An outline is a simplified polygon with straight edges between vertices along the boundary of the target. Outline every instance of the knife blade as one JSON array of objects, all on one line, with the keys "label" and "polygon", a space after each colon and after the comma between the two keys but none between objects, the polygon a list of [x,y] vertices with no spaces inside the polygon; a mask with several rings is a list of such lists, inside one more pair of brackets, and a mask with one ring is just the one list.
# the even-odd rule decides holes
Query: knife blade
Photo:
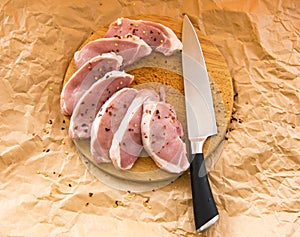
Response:
[{"label": "knife blade", "polygon": [[203,147],[204,143],[208,137],[217,134],[217,128],[210,85],[209,78],[201,46],[193,26],[187,15],[185,15],[183,20],[182,37],[183,46],[182,55],[182,64],[184,83],[185,99],[187,122],[188,136],[190,144],[191,158],[190,168],[192,192],[195,225],[197,232],[202,231],[214,224],[219,219],[219,215],[211,190],[206,171],[203,153]]}]

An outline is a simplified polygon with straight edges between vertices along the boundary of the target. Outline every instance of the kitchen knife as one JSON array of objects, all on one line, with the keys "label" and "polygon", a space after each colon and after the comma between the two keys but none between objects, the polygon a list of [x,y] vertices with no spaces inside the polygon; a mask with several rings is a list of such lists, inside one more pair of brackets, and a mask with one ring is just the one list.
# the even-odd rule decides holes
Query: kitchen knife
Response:
[{"label": "kitchen knife", "polygon": [[205,141],[208,137],[217,134],[217,128],[209,79],[203,54],[197,35],[192,24],[186,14],[183,19],[182,40],[183,44],[182,57],[182,63],[184,82],[185,99],[187,120],[188,136],[190,142],[191,158],[190,168],[193,204],[195,224],[197,232],[205,230],[216,222],[219,218],[218,212],[210,187],[205,166],[202,148]]}]

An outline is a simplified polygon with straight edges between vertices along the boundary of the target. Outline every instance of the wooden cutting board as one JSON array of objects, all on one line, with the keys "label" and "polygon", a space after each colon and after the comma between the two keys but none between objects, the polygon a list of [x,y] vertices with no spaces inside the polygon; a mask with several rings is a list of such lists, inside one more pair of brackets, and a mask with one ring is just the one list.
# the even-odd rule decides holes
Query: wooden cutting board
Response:
[{"label": "wooden cutting board", "polygon": [[[183,79],[181,73],[181,54],[179,53],[173,57],[166,57],[157,53],[152,53],[149,58],[145,59],[138,65],[127,68],[126,72],[134,75],[135,79],[132,87],[139,88],[151,88],[158,91],[161,85],[164,84],[167,96],[167,102],[174,106],[180,121],[182,122],[184,129],[186,129],[184,102],[184,96]],[[214,44],[196,28],[197,33],[201,44],[211,82],[213,97],[218,126],[218,135],[212,137],[208,139],[204,146],[204,153],[206,157],[210,156],[220,145],[224,138],[231,116],[233,104],[233,89],[232,80],[223,57]],[[108,174],[118,178],[131,180],[142,181],[174,180],[178,175],[171,174],[160,170],[148,156],[141,156],[131,170],[125,171],[117,170],[110,164],[96,166]],[[181,40],[182,19],[175,19],[167,16],[147,15],[137,15],[128,17],[134,19],[148,20],[160,23],[171,28]],[[91,34],[89,38],[82,44],[80,48],[91,41],[103,37],[108,28],[108,24]],[[84,155],[90,161],[89,147],[89,143],[79,141],[75,141],[75,145],[79,148],[79,152]],[[73,59],[65,73],[64,83],[69,79],[76,69]],[[70,118],[66,118],[67,124]],[[183,138],[187,143],[187,137]]]}]

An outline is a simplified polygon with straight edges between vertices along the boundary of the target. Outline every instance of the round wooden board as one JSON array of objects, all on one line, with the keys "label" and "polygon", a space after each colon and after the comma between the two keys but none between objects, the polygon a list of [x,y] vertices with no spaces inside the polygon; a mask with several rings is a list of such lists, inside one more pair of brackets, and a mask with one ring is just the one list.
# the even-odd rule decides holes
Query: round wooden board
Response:
[{"label": "round wooden board", "polygon": [[[227,127],[230,121],[233,104],[233,87],[231,78],[225,61],[215,45],[195,27],[200,41],[211,81],[214,103],[218,126],[218,134],[209,138],[204,146],[204,155],[207,157],[213,154],[219,147],[225,136]],[[181,60],[181,53],[166,59],[160,54],[151,53],[152,61],[157,61],[157,57],[165,61],[167,65],[163,68],[162,63],[158,63],[159,66],[143,67],[139,66],[130,67],[125,71],[135,76],[135,80],[132,87],[143,88],[152,88],[158,90],[158,84],[162,84],[166,85],[167,102],[171,104],[175,107],[176,112],[186,131],[183,89],[183,79],[181,73],[175,70],[170,70],[170,64],[178,64],[177,60]],[[130,181],[145,182],[160,182],[171,181],[178,177],[178,174],[173,174],[160,170],[150,158],[146,156],[141,156],[131,170],[127,171],[121,171],[116,169],[110,164],[99,165],[93,164],[106,173],[120,179],[126,179]],[[147,20],[157,22],[169,27],[175,32],[179,39],[181,38],[182,19],[175,19],[167,16],[149,15],[135,15],[128,18]],[[86,141],[77,141],[75,143],[80,152],[85,158],[85,164],[88,160],[93,161],[89,159],[89,143]],[[92,33],[90,37],[82,44],[81,48],[90,41],[103,37],[108,28],[108,24],[97,31]],[[64,84],[76,70],[73,59],[70,63],[65,75]],[[66,118],[67,124],[70,118]],[[146,64],[150,62],[147,58]],[[184,140],[188,144],[185,136]]]}]

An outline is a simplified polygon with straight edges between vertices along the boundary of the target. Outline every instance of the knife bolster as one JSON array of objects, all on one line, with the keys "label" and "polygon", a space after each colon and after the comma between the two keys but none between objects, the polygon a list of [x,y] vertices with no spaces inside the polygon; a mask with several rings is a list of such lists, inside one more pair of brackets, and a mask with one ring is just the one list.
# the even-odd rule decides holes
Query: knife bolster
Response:
[{"label": "knife bolster", "polygon": [[203,153],[203,151],[202,151],[204,143],[207,138],[208,137],[199,137],[197,138],[190,138],[191,154]]}]

